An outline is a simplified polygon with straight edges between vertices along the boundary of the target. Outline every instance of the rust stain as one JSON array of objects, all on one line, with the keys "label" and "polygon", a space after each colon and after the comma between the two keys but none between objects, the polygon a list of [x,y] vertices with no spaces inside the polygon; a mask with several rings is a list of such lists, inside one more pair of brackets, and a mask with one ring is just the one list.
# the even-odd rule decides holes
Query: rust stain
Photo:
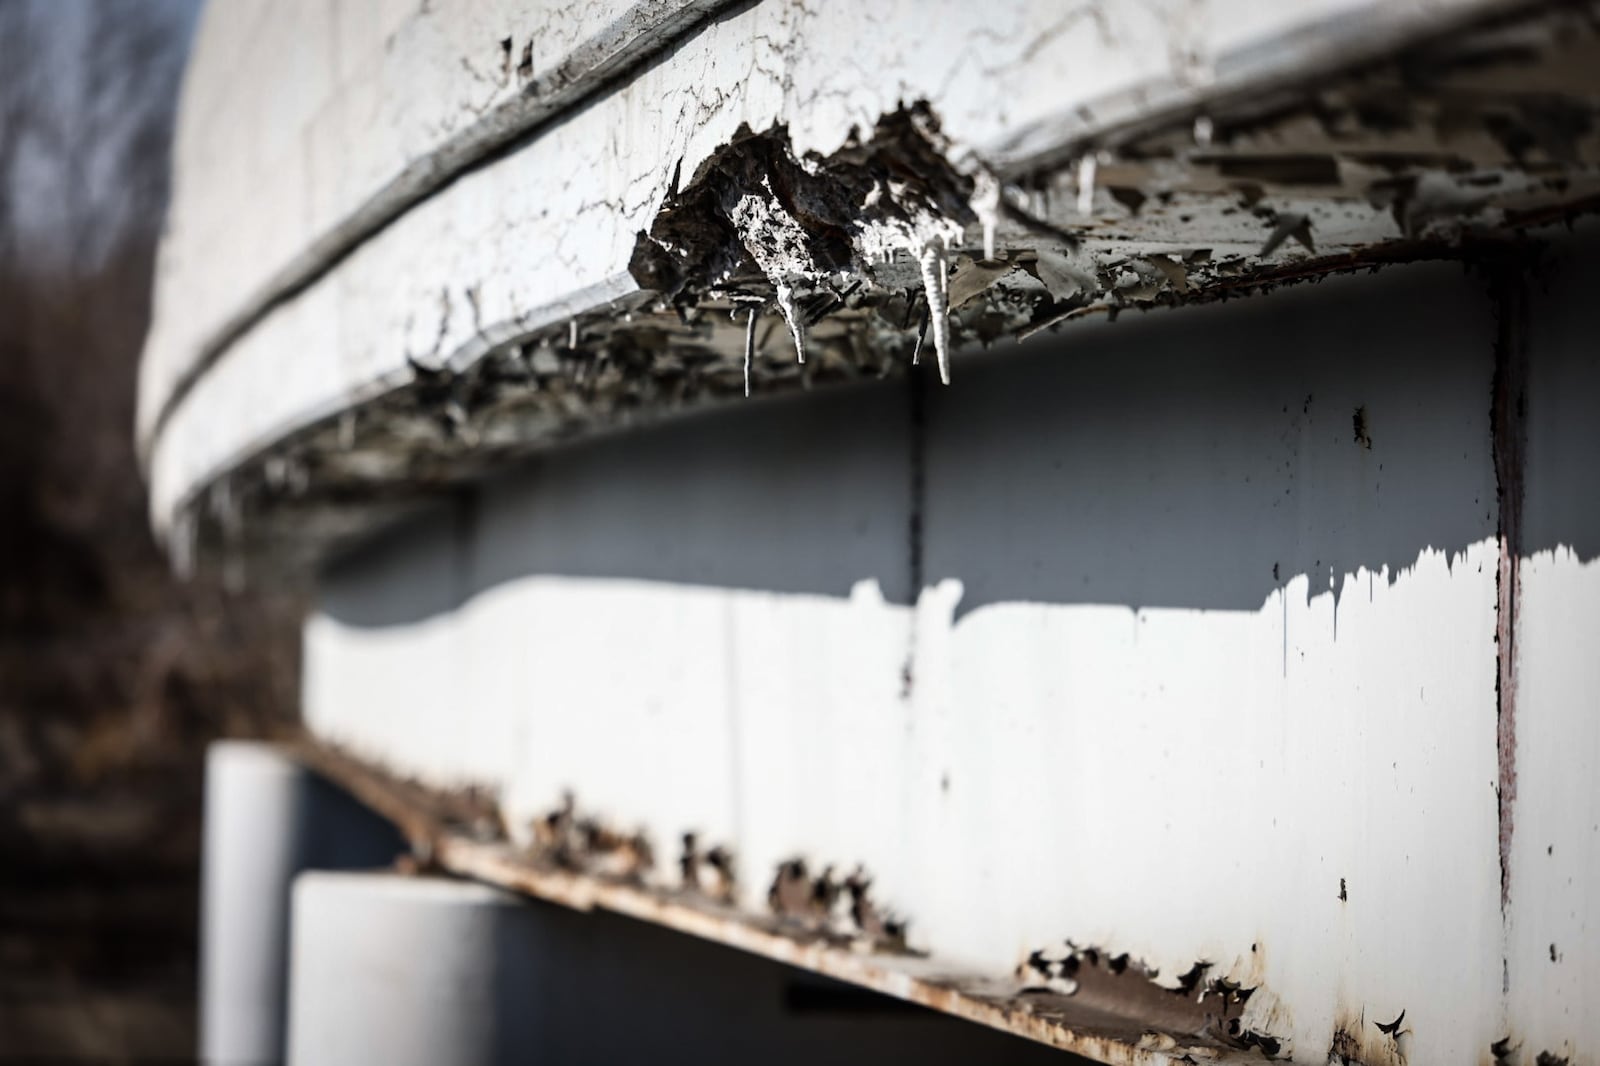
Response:
[{"label": "rust stain", "polygon": [[[368,763],[307,738],[287,743],[288,753],[350,792],[358,800],[397,826],[419,854],[418,866],[488,883],[581,911],[599,909],[653,923],[791,965],[1114,1066],[1165,1066],[1177,1062],[1260,1062],[1268,1047],[1225,1041],[1193,1028],[1185,997],[1140,980],[1168,1009],[1158,1018],[1142,1014],[1146,1001],[1108,991],[1093,997],[1024,994],[1018,981],[953,971],[922,955],[871,950],[776,916],[751,915],[697,890],[653,888],[636,877],[611,875],[584,862],[561,863],[544,847],[518,848],[501,837],[475,830],[479,794],[441,793],[395,777]],[[565,803],[552,813],[563,831],[583,819]],[[1124,956],[1105,962],[1106,975],[1133,969]],[[1209,991],[1227,999],[1230,991],[1221,985]],[[1186,1022],[1174,1028],[1160,1023],[1180,1017]]]},{"label": "rust stain", "polygon": [[1524,491],[1526,392],[1526,296],[1523,277],[1528,264],[1509,258],[1489,266],[1489,283],[1498,318],[1491,409],[1491,431],[1498,504],[1497,623],[1497,787],[1500,901],[1503,914],[1509,906],[1511,873],[1510,868],[1517,784],[1516,739],[1517,684],[1517,618],[1520,606],[1521,529]]},{"label": "rust stain", "polygon": [[1411,1029],[1405,1022],[1405,1010],[1399,1010],[1392,1022],[1380,1022],[1368,1017],[1365,1010],[1342,1009],[1338,1014],[1334,1031],[1327,1055],[1329,1066],[1406,1066],[1410,1049]]}]

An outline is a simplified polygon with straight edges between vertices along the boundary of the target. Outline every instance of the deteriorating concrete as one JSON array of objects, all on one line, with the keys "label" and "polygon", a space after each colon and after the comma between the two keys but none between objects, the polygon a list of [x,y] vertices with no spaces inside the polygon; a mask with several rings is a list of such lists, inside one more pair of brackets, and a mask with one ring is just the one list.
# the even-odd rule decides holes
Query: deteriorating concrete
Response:
[{"label": "deteriorating concrete", "polygon": [[[796,31],[772,4],[731,11],[707,22],[680,16],[672,58],[632,74],[565,121],[470,169],[288,289],[221,348],[188,332],[205,314],[168,312],[152,336],[144,399],[155,519],[181,562],[269,551],[290,565],[391,514],[426,485],[460,483],[511,457],[578,436],[756,393],[903,372],[925,332],[942,377],[959,376],[960,353],[1087,316],[1231,296],[1282,280],[1425,256],[1462,255],[1462,243],[1587,205],[1598,191],[1594,88],[1586,83],[1597,37],[1583,5],[1460,11],[1445,25],[1385,57],[1355,51],[1315,87],[1277,81],[1250,89],[1222,79],[1180,108],[1153,108],[1118,125],[1052,127],[1040,118],[1025,153],[999,146],[1016,128],[932,88],[908,96],[903,82],[874,92],[884,105],[830,126],[825,111],[793,98],[769,108],[742,66],[737,76],[713,61]],[[709,113],[694,109],[618,160],[606,191],[550,185],[552,172],[611,174],[610,163],[580,164],[659,99],[719,100]],[[1029,69],[1036,83],[1016,96],[1041,114],[1059,60],[1027,66],[972,91],[988,99]],[[851,14],[805,16],[809,33],[856,33]],[[225,537],[217,515],[249,516]],[[1037,130],[1057,128],[1062,139],[1048,151]]]},{"label": "deteriorating concrete", "polygon": [[[805,935],[852,928],[809,919],[815,901],[862,866],[872,893],[929,968],[1011,983],[1032,951],[1060,961],[1067,940],[1142,962],[1173,983],[1204,960],[1206,977],[1253,990],[1239,1027],[1311,1059],[1330,1045],[1342,997],[1384,1023],[1404,1009],[1423,1054],[1475,1053],[1502,1036],[1496,799],[1495,488],[1489,408],[1496,324],[1479,275],[1443,261],[1282,289],[1258,298],[1096,323],[974,361],[952,384],[878,382],[765,401],[558,450],[355,552],[323,574],[321,607],[307,628],[306,722],[316,735],[442,789],[476,782],[497,799],[513,838],[565,807],[616,837],[644,833],[656,857],[645,888],[677,891],[682,835],[731,855],[734,913]],[[1353,413],[1363,407],[1371,448],[1354,438]]]},{"label": "deteriorating concrete", "polygon": [[[1259,1042],[1221,1041],[1203,1031],[1186,1032],[1181,1026],[1203,1014],[1168,1010],[1161,1020],[1181,1023],[1176,1032],[1152,1026],[1139,1012],[1140,1001],[1113,994],[1080,1004],[1067,996],[1041,996],[1026,989],[1022,980],[1000,981],[955,973],[905,952],[866,951],[776,917],[765,920],[743,914],[694,890],[653,890],[629,876],[615,876],[599,869],[573,870],[543,854],[463,834],[449,813],[454,801],[401,781],[326,747],[309,745],[299,748],[300,757],[399,826],[434,868],[502,887],[581,911],[601,911],[636,918],[841,980],[1115,1066],[1159,1066],[1182,1061],[1235,1062],[1228,1045],[1262,1048]],[[313,1029],[296,1030],[309,1049]],[[297,988],[296,995],[312,996],[311,987]],[[1254,1056],[1236,1061],[1260,1061]]]},{"label": "deteriorating concrete", "polygon": [[[140,406],[154,520],[181,571],[218,566],[238,582],[317,575],[322,605],[307,624],[307,726],[368,762],[334,767],[404,826],[428,863],[580,908],[607,908],[745,948],[1112,1062],[1278,1057],[1365,1063],[1503,1058],[1581,1061],[1600,1041],[1588,896],[1600,869],[1593,779],[1596,516],[1584,458],[1594,452],[1592,209],[1600,202],[1600,21],[1595,4],[1443,0],[960,4],[640,3],[592,0],[563,18],[503,6],[398,8],[378,25],[306,7],[262,29],[315,47],[252,49],[253,7],[216,5],[201,36]],[[1532,247],[1551,272],[1483,285]],[[295,86],[269,107],[250,82]]]}]

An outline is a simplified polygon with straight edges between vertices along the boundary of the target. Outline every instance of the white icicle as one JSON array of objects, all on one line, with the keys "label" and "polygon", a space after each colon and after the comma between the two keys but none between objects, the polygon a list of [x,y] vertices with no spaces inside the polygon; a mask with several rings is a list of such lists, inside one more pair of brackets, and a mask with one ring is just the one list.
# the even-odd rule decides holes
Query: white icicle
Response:
[{"label": "white icicle", "polygon": [[970,200],[970,206],[981,224],[983,231],[984,259],[991,262],[995,257],[995,238],[1002,193],[1001,186],[997,178],[984,168],[978,171],[974,178],[973,190]]},{"label": "white icicle", "polygon": [[1193,126],[1193,137],[1195,145],[1202,150],[1207,149],[1211,146],[1214,132],[1213,120],[1208,115],[1200,115],[1195,118]]},{"label": "white icicle", "polygon": [[803,365],[805,361],[805,341],[804,324],[800,317],[796,307],[792,288],[785,284],[777,284],[776,289],[776,300],[778,307],[790,330],[794,341],[798,362]]},{"label": "white icicle", "polygon": [[1092,213],[1096,178],[1097,160],[1093,154],[1087,154],[1079,159],[1077,174],[1077,212],[1086,216]]},{"label": "white icicle", "polygon": [[747,399],[750,395],[750,378],[752,361],[754,349],[757,317],[757,308],[752,307],[749,312],[746,327],[744,357],[744,393]]},{"label": "white icicle", "polygon": [[919,262],[932,328],[941,382],[948,385],[950,381],[949,363],[948,272],[945,248],[942,242],[930,240],[923,247]]}]

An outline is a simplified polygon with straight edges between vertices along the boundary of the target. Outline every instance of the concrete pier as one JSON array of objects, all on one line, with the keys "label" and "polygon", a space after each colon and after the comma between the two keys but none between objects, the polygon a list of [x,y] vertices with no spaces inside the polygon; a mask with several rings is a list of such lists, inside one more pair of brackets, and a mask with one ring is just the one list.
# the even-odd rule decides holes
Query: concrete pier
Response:
[{"label": "concrete pier", "polygon": [[288,893],[296,875],[310,868],[375,866],[388,863],[403,846],[393,829],[270,743],[223,740],[212,745],[207,756],[201,929],[200,1060],[215,1066],[276,1063],[283,1061],[290,911]]}]

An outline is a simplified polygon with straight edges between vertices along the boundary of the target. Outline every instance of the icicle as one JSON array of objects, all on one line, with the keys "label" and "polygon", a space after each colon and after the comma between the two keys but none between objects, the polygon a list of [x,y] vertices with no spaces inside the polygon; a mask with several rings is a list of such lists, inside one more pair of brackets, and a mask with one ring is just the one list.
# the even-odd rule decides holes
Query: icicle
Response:
[{"label": "icicle", "polygon": [[970,206],[983,228],[984,259],[991,262],[995,257],[995,236],[1002,191],[999,182],[993,174],[986,170],[979,170],[974,177],[973,193],[970,198]]},{"label": "icicle", "polygon": [[794,292],[787,284],[777,284],[776,289],[776,298],[779,309],[788,325],[793,338],[799,363],[804,365],[805,359],[804,340],[805,342],[804,323],[800,317],[794,301]]},{"label": "icicle", "polygon": [[926,338],[930,317],[928,309],[924,307],[922,316],[920,317],[918,329],[913,350],[912,363],[913,367],[919,365],[920,350]]},{"label": "icicle", "polygon": [[931,239],[923,247],[920,258],[920,266],[932,329],[941,382],[948,385],[950,381],[949,366],[948,273],[947,260],[943,243]]},{"label": "icicle", "polygon": [[571,351],[577,351],[579,342],[579,325],[576,318],[569,319],[568,349]]},{"label": "icicle", "polygon": [[1079,159],[1077,178],[1078,185],[1077,196],[1077,210],[1079,214],[1087,216],[1092,212],[1096,179],[1097,161],[1093,154],[1087,154]]},{"label": "icicle", "polygon": [[1211,147],[1214,131],[1213,119],[1206,115],[1200,115],[1195,118],[1193,126],[1193,138],[1197,147],[1203,150]]},{"label": "icicle", "polygon": [[744,356],[744,393],[747,399],[750,395],[750,381],[751,367],[754,349],[757,317],[757,308],[752,307],[749,312],[746,326]]}]

